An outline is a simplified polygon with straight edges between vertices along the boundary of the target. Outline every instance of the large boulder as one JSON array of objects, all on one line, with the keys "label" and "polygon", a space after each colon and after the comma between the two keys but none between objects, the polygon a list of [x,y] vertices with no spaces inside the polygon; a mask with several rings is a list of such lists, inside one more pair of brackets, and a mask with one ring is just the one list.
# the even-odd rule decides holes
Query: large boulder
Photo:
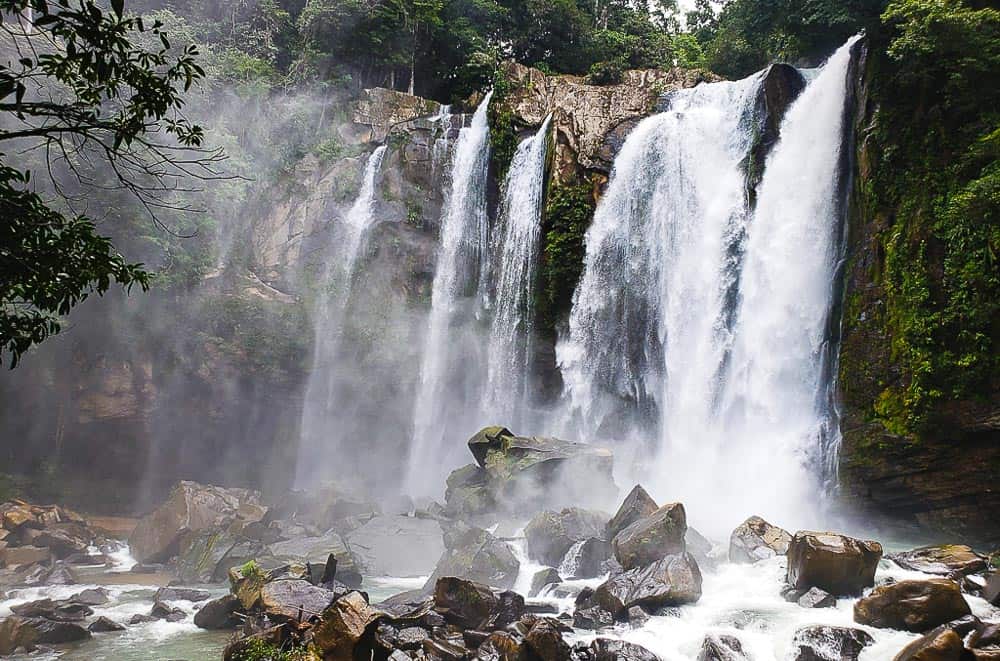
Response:
[{"label": "large boulder", "polygon": [[986,601],[995,606],[1000,606],[1000,572],[994,572],[987,580],[982,590],[982,596]]},{"label": "large boulder", "polygon": [[194,614],[194,624],[201,629],[215,630],[235,628],[241,621],[235,615],[240,609],[241,605],[239,599],[232,595],[227,595],[208,602]]},{"label": "large boulder", "polygon": [[34,632],[34,643],[45,644],[62,644],[81,641],[91,638],[91,632],[77,623],[55,621],[42,618],[30,618],[27,623]]},{"label": "large boulder", "polygon": [[938,545],[921,547],[910,551],[886,555],[889,559],[904,568],[925,573],[943,576],[958,577],[981,572],[987,569],[988,565],[987,558],[976,553],[967,545]]},{"label": "large boulder", "polygon": [[607,539],[613,539],[620,532],[633,523],[656,512],[659,507],[641,485],[636,485],[626,497],[615,514],[607,525]]},{"label": "large boulder", "polygon": [[539,661],[571,661],[571,649],[564,639],[559,626],[556,622],[547,618],[537,618],[525,636],[525,643]]},{"label": "large boulder", "polygon": [[615,557],[624,569],[628,570],[649,565],[666,556],[682,553],[686,550],[685,535],[687,530],[686,515],[683,505],[679,503],[672,503],[659,508],[656,512],[629,525],[616,535],[612,541],[612,547]]},{"label": "large boulder", "polygon": [[854,628],[818,625],[798,629],[793,638],[790,652],[788,657],[790,661],[857,661],[862,651],[874,642],[873,637],[863,630]]},{"label": "large boulder", "polygon": [[894,657],[893,661],[962,661],[967,658],[962,637],[955,630],[942,625],[909,644]]},{"label": "large boulder", "polygon": [[838,534],[801,531],[795,534],[789,546],[786,576],[786,582],[794,588],[803,590],[813,587],[818,587],[834,595],[858,595],[867,587],[873,586],[876,568],[882,555],[882,546],[877,542],[860,540]]},{"label": "large boulder", "polygon": [[140,519],[129,539],[130,549],[137,560],[142,563],[164,562],[180,552],[182,542],[188,535],[210,528],[224,528],[236,522],[250,523],[261,520],[268,510],[261,504],[258,492],[245,489],[225,488],[188,481],[182,481],[175,486],[165,502],[150,514]]},{"label": "large boulder", "polygon": [[271,545],[268,549],[269,555],[279,562],[289,562],[325,566],[329,556],[333,555],[337,563],[336,580],[352,587],[360,587],[362,580],[361,564],[340,535],[333,531],[329,531],[323,535],[282,541]]},{"label": "large boulder", "polygon": [[378,516],[346,535],[345,541],[360,564],[363,573],[367,575],[404,577],[425,576],[432,572],[437,562],[445,551],[440,524],[435,520],[403,516]]},{"label": "large boulder", "polygon": [[488,586],[455,577],[444,577],[437,580],[434,592],[434,601],[436,610],[443,615],[448,622],[467,629],[479,629],[489,618],[499,605],[499,599]]},{"label": "large boulder", "polygon": [[176,564],[177,578],[184,584],[205,583],[215,583],[224,581],[230,569],[242,565],[248,561],[263,556],[265,551],[264,545],[259,542],[245,538],[226,529],[208,528],[188,536],[182,540]]},{"label": "large boulder", "polygon": [[533,597],[537,596],[547,585],[563,583],[563,579],[555,568],[548,567],[538,571],[533,576],[528,596]]},{"label": "large boulder", "polygon": [[854,606],[854,618],[856,622],[874,627],[904,630],[916,633],[923,633],[935,627],[972,613],[956,582],[946,579],[925,580],[905,580],[875,588],[871,593],[857,601]]},{"label": "large boulder", "polygon": [[0,657],[6,657],[12,655],[19,648],[29,651],[34,650],[37,634],[28,619],[16,616],[12,616],[0,621]]},{"label": "large boulder", "polygon": [[269,581],[261,588],[259,605],[272,621],[281,622],[292,620],[306,620],[322,614],[331,603],[341,597],[343,593],[316,586],[305,580],[299,579]]},{"label": "large boulder", "polygon": [[607,516],[600,512],[574,508],[567,508],[557,512],[547,511],[541,512],[531,519],[524,532],[529,557],[543,564],[558,567],[570,549],[575,543],[594,538],[603,538]]},{"label": "large boulder", "polygon": [[381,513],[379,506],[360,494],[337,484],[326,484],[307,490],[288,490],[278,497],[270,507],[264,522],[285,527],[291,524],[295,524],[317,532],[333,529],[343,534],[355,526],[355,522],[362,522]]},{"label": "large boulder", "polygon": [[495,587],[504,590],[512,588],[517,580],[520,564],[509,545],[485,530],[458,524],[463,530],[445,536],[449,547],[442,555],[434,571],[424,587],[426,592],[432,591],[438,579],[449,576],[462,578]]},{"label": "large boulder", "polygon": [[594,661],[659,661],[659,657],[645,648],[638,645],[617,639],[597,638],[591,643],[590,648]]},{"label": "large boulder", "polygon": [[689,553],[668,556],[647,567],[632,569],[611,577],[594,591],[593,601],[616,617],[621,617],[631,606],[641,606],[649,611],[665,606],[676,606],[696,602],[701,597],[702,577],[696,562]]},{"label": "large boulder", "polygon": [[312,629],[315,645],[330,659],[355,659],[355,648],[378,618],[378,613],[369,604],[361,593],[353,591],[341,597],[324,611],[319,623]]},{"label": "large boulder", "polygon": [[752,516],[735,529],[730,537],[729,554],[729,561],[736,563],[751,563],[780,555],[785,555],[792,540],[792,536],[786,531],[769,523],[758,516]]}]

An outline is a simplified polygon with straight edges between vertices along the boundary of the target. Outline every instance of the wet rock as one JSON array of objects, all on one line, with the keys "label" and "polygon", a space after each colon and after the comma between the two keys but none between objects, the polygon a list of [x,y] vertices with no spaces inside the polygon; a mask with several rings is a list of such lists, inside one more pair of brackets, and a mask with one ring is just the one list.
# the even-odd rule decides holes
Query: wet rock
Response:
[{"label": "wet rock", "polygon": [[686,547],[684,540],[687,528],[685,510],[681,503],[671,503],[662,507],[652,514],[631,524],[616,535],[612,542],[612,547],[615,557],[625,570],[648,566],[666,556],[683,553]]},{"label": "wet rock", "polygon": [[258,493],[250,490],[203,485],[188,481],[182,481],[175,486],[165,502],[150,514],[140,519],[129,539],[129,545],[133,555],[141,563],[152,563],[163,562],[180,553],[182,540],[192,533],[211,528],[223,528],[235,521],[250,522],[259,521],[266,513],[266,509],[261,505]]},{"label": "wet rock", "polygon": [[501,630],[519,620],[525,614],[525,601],[523,596],[511,591],[504,591],[497,596],[497,604],[484,624],[481,628],[486,631]]},{"label": "wet rock", "polygon": [[889,559],[904,568],[925,573],[955,578],[984,571],[988,566],[987,558],[976,553],[968,546],[962,545],[939,545],[922,547],[909,551],[886,555]]},{"label": "wet rock", "polygon": [[209,601],[195,613],[194,623],[197,627],[208,630],[219,630],[233,628],[239,624],[240,620],[236,615],[241,606],[239,599],[232,595],[228,594],[220,598]]},{"label": "wet rock", "polygon": [[634,522],[652,515],[660,508],[641,485],[636,485],[626,497],[616,513],[607,525],[607,539],[613,539],[616,535]]},{"label": "wet rock", "polygon": [[157,601],[159,602],[155,602],[150,612],[150,616],[155,619],[165,620],[169,622],[177,622],[181,621],[187,617],[186,613],[181,609],[173,607],[166,603]]},{"label": "wet rock", "polygon": [[539,571],[533,576],[531,585],[528,597],[536,597],[546,585],[562,583],[563,581],[556,569],[550,567]]},{"label": "wet rock", "polygon": [[409,627],[399,631],[396,637],[396,646],[404,650],[413,650],[420,649],[424,640],[428,638],[429,634],[425,629],[418,627]]},{"label": "wet rock", "polygon": [[181,601],[200,602],[209,599],[211,595],[208,591],[196,589],[173,587],[163,587],[158,589],[154,596],[154,601]]},{"label": "wet rock", "polygon": [[597,630],[613,626],[615,618],[611,613],[599,606],[592,607],[575,611],[573,615],[573,626],[578,629]]},{"label": "wet rock", "polygon": [[558,626],[547,618],[539,618],[533,624],[525,637],[525,643],[541,661],[571,661],[570,647],[564,639]]},{"label": "wet rock", "polygon": [[631,606],[627,612],[627,618],[631,627],[636,628],[640,628],[646,624],[651,616],[640,606]]},{"label": "wet rock", "polygon": [[210,583],[224,581],[230,568],[242,565],[265,554],[265,548],[262,543],[244,538],[227,530],[206,529],[185,537],[181,544],[181,549],[177,559],[176,572],[178,579],[185,583]]},{"label": "wet rock", "polygon": [[789,656],[790,661],[857,661],[864,648],[873,643],[874,639],[865,631],[853,628],[818,625],[798,629],[794,635]]},{"label": "wet rock", "polygon": [[305,580],[295,579],[291,580],[277,580],[266,583],[261,589],[260,608],[275,622],[283,622],[288,620],[305,621],[321,615],[331,603],[344,594],[316,586]]},{"label": "wet rock", "polygon": [[605,530],[606,516],[599,512],[575,508],[566,508],[559,512],[548,511],[537,514],[525,528],[525,535],[529,557],[537,561],[553,566],[559,566],[566,554],[574,544],[592,538],[602,538]]},{"label": "wet rock", "polygon": [[104,616],[100,616],[90,624],[87,628],[91,633],[98,633],[124,631],[126,627]]},{"label": "wet rock", "polygon": [[56,558],[64,559],[72,555],[85,554],[96,536],[85,524],[73,522],[51,524],[32,538],[31,542],[36,546],[48,548]]},{"label": "wet rock", "polygon": [[882,554],[882,546],[877,542],[860,540],[837,534],[801,531],[796,533],[789,546],[786,581],[790,586],[800,589],[818,587],[835,595],[858,595],[863,589],[874,585],[875,570]]},{"label": "wet rock", "polygon": [[78,584],[79,580],[75,571],[70,566],[60,562],[48,568],[37,568],[37,570],[25,576],[24,581],[27,584],[58,585],[73,585]]},{"label": "wet rock", "polygon": [[442,538],[442,529],[437,521],[405,516],[377,516],[347,535],[345,541],[358,561],[363,574],[404,577],[415,576],[425,576],[433,571],[437,562],[445,550]]},{"label": "wet rock", "polygon": [[744,652],[741,641],[734,636],[725,634],[708,634],[704,639],[696,661],[747,661],[747,657]]},{"label": "wet rock", "polygon": [[996,572],[987,578],[985,585],[982,590],[982,596],[986,601],[995,606],[1000,606],[1000,572]]},{"label": "wet rock", "polygon": [[645,648],[635,644],[620,640],[615,640],[603,638],[596,638],[590,646],[594,661],[659,661],[659,657]]},{"label": "wet rock", "polygon": [[522,657],[521,645],[513,636],[506,632],[493,632],[477,649],[475,658],[479,661],[519,661]]},{"label": "wet rock", "polygon": [[12,606],[11,611],[16,615],[27,618],[43,618],[55,621],[72,622],[78,622],[93,614],[93,610],[85,604],[75,602],[68,600],[61,600],[57,601],[46,598]]},{"label": "wet rock", "polygon": [[280,561],[325,566],[330,554],[334,555],[337,561],[337,580],[351,587],[359,587],[362,583],[362,575],[359,562],[341,536],[335,532],[331,531],[319,536],[299,538],[276,543],[269,547],[269,555]]},{"label": "wet rock", "polygon": [[[1000,649],[1000,622],[977,622],[971,635],[968,639],[968,647],[975,649]],[[960,635],[965,635],[963,632],[959,631]]]},{"label": "wet rock", "polygon": [[11,616],[0,621],[0,657],[10,656],[19,648],[29,651],[34,650],[37,634],[35,630],[27,619],[15,616]]},{"label": "wet rock", "polygon": [[40,618],[32,618],[28,620],[28,625],[35,631],[34,644],[61,644],[75,642],[91,638],[91,632],[78,624],[67,622],[61,622]]},{"label": "wet rock", "polygon": [[730,537],[729,554],[729,561],[736,563],[751,563],[780,555],[785,555],[792,540],[792,536],[786,531],[769,523],[758,516],[752,516],[735,529]]},{"label": "wet rock", "polygon": [[141,614],[134,614],[129,620],[128,625],[135,625],[154,622],[158,619],[149,615]]},{"label": "wet rock", "polygon": [[907,580],[875,588],[870,594],[858,600],[854,607],[854,618],[856,622],[880,628],[900,629],[916,633],[923,633],[933,628],[969,614],[970,608],[956,583],[947,579]]},{"label": "wet rock", "polygon": [[521,565],[509,545],[488,532],[478,528],[468,528],[461,533],[451,538],[449,546],[453,546],[443,554],[430,578],[425,585],[425,590],[431,591],[439,578],[453,576],[489,585],[501,589],[509,589],[514,586]]},{"label": "wet rock", "polygon": [[689,526],[685,534],[685,545],[686,549],[696,560],[701,568],[712,568],[718,565],[718,560],[710,554],[714,548],[712,542],[695,529]]},{"label": "wet rock", "polygon": [[894,657],[894,661],[962,661],[965,651],[963,641],[960,635],[948,627],[938,627],[908,645]]},{"label": "wet rock", "polygon": [[[598,577],[603,575],[606,562],[611,558],[611,545],[603,539],[591,538],[573,545],[567,554],[567,558],[560,564],[567,564],[574,571],[566,573],[572,574],[566,579],[584,579]],[[567,562],[572,554],[572,562]]]},{"label": "wet rock", "polygon": [[702,576],[696,562],[690,554],[685,553],[666,557],[646,568],[634,569],[610,578],[595,591],[593,598],[596,603],[619,618],[629,608],[637,605],[651,611],[664,606],[674,606],[697,602],[701,595]]},{"label": "wet rock", "polygon": [[437,611],[444,616],[447,621],[465,628],[478,629],[482,626],[499,605],[499,600],[487,586],[456,577],[444,577],[437,580],[434,593],[434,601]]},{"label": "wet rock", "polygon": [[795,601],[800,606],[806,608],[824,608],[835,607],[837,602],[836,597],[819,588],[813,587],[808,590]]},{"label": "wet rock", "polygon": [[449,641],[428,638],[422,641],[422,649],[429,659],[439,659],[445,661],[460,661],[465,658],[468,651],[463,644],[459,644],[455,641]]},{"label": "wet rock", "polygon": [[371,608],[361,593],[354,591],[340,598],[324,611],[320,621],[313,629],[314,641],[317,646],[328,658],[339,659],[349,659],[353,657],[356,647],[365,635],[367,630],[377,619],[378,613]]},{"label": "wet rock", "polygon": [[107,604],[110,600],[110,594],[106,588],[98,587],[99,588],[87,589],[73,595],[68,599],[70,601],[91,606],[97,606]]},{"label": "wet rock", "polygon": [[9,567],[18,567],[43,562],[48,562],[51,557],[51,552],[46,548],[31,546],[22,546],[0,549],[0,566]]}]

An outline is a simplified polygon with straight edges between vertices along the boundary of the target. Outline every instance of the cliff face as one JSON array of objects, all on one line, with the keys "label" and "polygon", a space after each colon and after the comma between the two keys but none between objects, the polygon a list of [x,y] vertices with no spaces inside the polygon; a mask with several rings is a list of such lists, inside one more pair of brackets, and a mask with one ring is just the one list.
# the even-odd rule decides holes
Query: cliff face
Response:
[{"label": "cliff face", "polygon": [[[900,305],[891,298],[891,288],[900,286],[898,273],[889,270],[886,260],[894,239],[903,230],[903,209],[884,203],[878,187],[885,184],[888,165],[885,150],[892,144],[881,123],[886,122],[887,105],[895,102],[884,94],[885,74],[876,55],[864,51],[858,63],[854,89],[858,105],[853,121],[856,140],[850,196],[848,242],[838,384],[842,405],[840,474],[842,495],[847,503],[862,512],[886,515],[952,537],[990,545],[1000,542],[1000,489],[996,488],[1000,467],[1000,403],[995,392],[982,392],[976,397],[946,398],[936,406],[931,416],[933,422],[913,431],[897,429],[892,410],[883,406],[894,389],[905,388],[912,378],[900,360],[897,324]],[[945,254],[941,249],[928,253],[930,271],[943,274]]]}]

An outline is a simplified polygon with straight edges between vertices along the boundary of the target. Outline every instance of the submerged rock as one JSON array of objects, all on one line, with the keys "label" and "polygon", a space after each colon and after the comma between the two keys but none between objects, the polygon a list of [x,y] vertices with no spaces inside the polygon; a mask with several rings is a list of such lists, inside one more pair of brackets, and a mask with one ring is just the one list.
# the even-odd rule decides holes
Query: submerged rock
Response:
[{"label": "submerged rock", "polygon": [[626,497],[615,514],[607,525],[607,539],[613,539],[620,532],[633,523],[654,513],[660,508],[641,485],[636,485]]},{"label": "submerged rock", "polygon": [[686,550],[685,537],[687,529],[686,516],[683,505],[679,503],[671,503],[660,508],[651,515],[637,520],[618,533],[612,541],[612,547],[615,557],[625,570],[629,570],[650,565],[666,556],[682,553]]},{"label": "submerged rock", "polygon": [[795,602],[800,606],[806,608],[826,608],[836,606],[837,598],[820,588],[812,587],[799,597]]},{"label": "submerged rock", "polygon": [[900,629],[916,633],[923,633],[935,627],[970,614],[971,610],[956,582],[946,579],[907,580],[875,588],[870,594],[858,600],[854,607],[854,620],[859,623],[880,628]]},{"label": "submerged rock", "polygon": [[780,555],[785,555],[792,540],[792,536],[786,531],[769,523],[758,516],[752,516],[735,529],[730,537],[729,554],[729,562],[740,563],[751,563]]},{"label": "submerged rock", "polygon": [[648,567],[629,570],[610,578],[595,590],[592,600],[617,617],[621,617],[631,606],[640,606],[651,611],[664,606],[674,606],[697,602],[701,596],[702,578],[696,562],[690,554],[684,553],[666,557]]},{"label": "submerged rock", "polygon": [[792,641],[789,661],[857,661],[862,651],[875,641],[866,631],[854,628],[818,625],[801,628],[797,630]]},{"label": "submerged rock", "polygon": [[873,586],[875,572],[882,553],[882,546],[877,542],[860,540],[838,534],[801,531],[795,534],[789,546],[786,580],[792,588],[803,589],[818,587],[834,595],[859,595],[864,588]]}]

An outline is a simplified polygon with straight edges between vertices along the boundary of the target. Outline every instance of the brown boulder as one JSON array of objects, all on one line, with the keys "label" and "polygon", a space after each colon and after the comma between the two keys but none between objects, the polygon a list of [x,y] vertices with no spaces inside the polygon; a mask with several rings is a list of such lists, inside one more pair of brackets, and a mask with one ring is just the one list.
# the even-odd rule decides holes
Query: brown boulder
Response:
[{"label": "brown boulder", "polygon": [[908,645],[894,657],[893,661],[961,661],[966,653],[961,636],[948,627],[939,627]]},{"label": "brown boulder", "polygon": [[328,659],[353,659],[356,646],[365,635],[368,628],[377,620],[378,614],[368,603],[362,594],[356,591],[352,591],[339,599],[325,610],[319,623],[312,629],[315,643]]},{"label": "brown boulder", "polygon": [[548,618],[538,618],[533,624],[525,637],[525,643],[537,657],[541,661],[570,661],[571,655],[570,647],[565,641],[558,625]]},{"label": "brown boulder", "polygon": [[15,616],[10,616],[0,622],[0,657],[10,656],[19,648],[29,651],[34,649],[37,636],[36,632],[27,619]]},{"label": "brown boulder", "polygon": [[930,574],[955,577],[984,571],[988,566],[987,558],[976,553],[967,545],[939,545],[922,547],[909,551],[887,555],[887,557],[903,568]]},{"label": "brown boulder", "polygon": [[735,529],[731,535],[729,549],[729,561],[736,563],[750,563],[787,553],[792,537],[788,532],[767,522],[759,516],[752,516]]},{"label": "brown boulder", "polygon": [[260,607],[273,621],[280,622],[289,620],[306,621],[315,616],[321,615],[342,594],[322,587],[315,586],[305,580],[299,579],[277,580],[266,583],[260,590]]},{"label": "brown boulder", "polygon": [[443,577],[437,580],[434,593],[434,600],[437,611],[444,616],[447,621],[467,629],[479,629],[499,604],[499,600],[489,587],[478,583],[455,577]]},{"label": "brown boulder", "polygon": [[51,557],[51,552],[46,548],[28,545],[30,546],[24,546],[12,547],[0,549],[0,566],[9,567],[15,567],[28,565],[40,562],[47,562]]},{"label": "brown boulder", "polygon": [[667,556],[682,553],[686,550],[685,537],[687,527],[685,510],[681,503],[671,503],[660,508],[654,513],[631,524],[616,535],[612,542],[614,556],[625,570],[647,566]]},{"label": "brown boulder", "polygon": [[239,611],[241,605],[239,599],[232,595],[224,595],[224,596],[208,602],[194,614],[194,623],[197,627],[208,630],[216,630],[233,628],[238,625],[239,621],[235,614]]},{"label": "brown boulder", "polygon": [[882,553],[882,546],[877,542],[860,540],[838,534],[801,531],[795,534],[788,548],[786,582],[795,589],[818,587],[834,595],[858,595],[867,587],[874,585],[874,575]]},{"label": "brown boulder", "polygon": [[858,623],[876,627],[904,630],[916,633],[922,633],[971,613],[970,607],[964,598],[957,583],[947,579],[931,579],[927,580],[906,580],[876,588],[868,595],[858,600],[854,607],[854,620]]}]

